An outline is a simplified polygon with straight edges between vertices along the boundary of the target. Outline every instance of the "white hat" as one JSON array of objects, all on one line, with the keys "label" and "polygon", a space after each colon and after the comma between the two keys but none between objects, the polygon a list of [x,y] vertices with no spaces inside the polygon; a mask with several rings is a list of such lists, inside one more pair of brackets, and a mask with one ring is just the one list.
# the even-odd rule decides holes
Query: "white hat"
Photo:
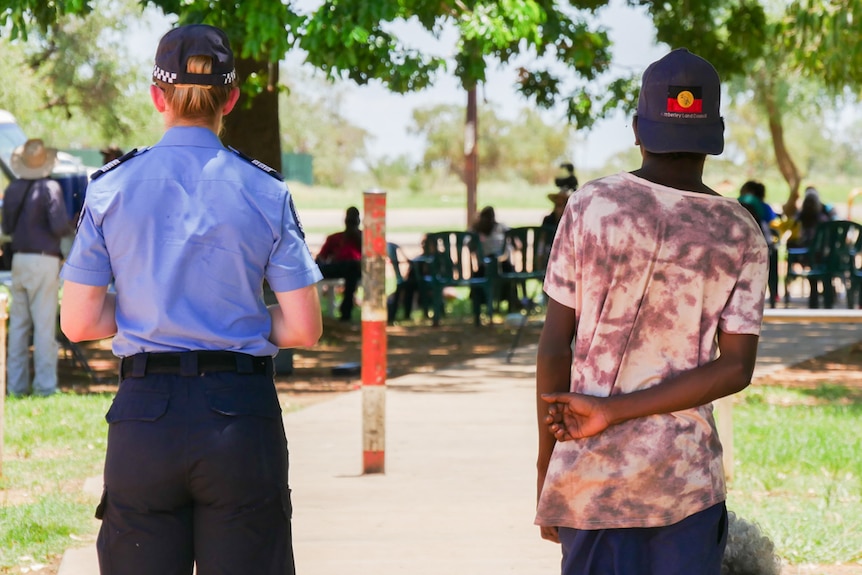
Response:
[{"label": "white hat", "polygon": [[56,163],[58,149],[46,147],[41,139],[28,139],[24,144],[16,148],[12,153],[10,162],[12,171],[21,179],[41,179],[50,176]]}]

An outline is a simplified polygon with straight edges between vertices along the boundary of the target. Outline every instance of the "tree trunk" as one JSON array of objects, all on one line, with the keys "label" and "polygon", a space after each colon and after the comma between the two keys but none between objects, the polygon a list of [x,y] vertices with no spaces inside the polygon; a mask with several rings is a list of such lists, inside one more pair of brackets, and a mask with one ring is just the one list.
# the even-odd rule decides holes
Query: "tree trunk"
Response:
[{"label": "tree trunk", "polygon": [[799,189],[801,182],[801,176],[786,146],[783,129],[782,116],[779,104],[775,101],[775,87],[770,81],[757,81],[757,87],[760,94],[760,100],[763,104],[766,111],[775,156],[778,167],[789,187],[789,197],[782,207],[784,214],[791,218],[797,211],[797,202],[799,198]]},{"label": "tree trunk", "polygon": [[254,74],[268,78],[268,87],[252,99],[243,91],[234,110],[225,117],[223,138],[224,142],[252,158],[256,159],[280,172],[282,168],[278,106],[278,66],[240,57],[236,62],[237,73],[241,83]]},{"label": "tree trunk", "polygon": [[468,94],[464,140],[465,170],[465,181],[467,189],[467,227],[473,224],[477,211],[478,156],[478,120],[476,87],[468,88]]}]

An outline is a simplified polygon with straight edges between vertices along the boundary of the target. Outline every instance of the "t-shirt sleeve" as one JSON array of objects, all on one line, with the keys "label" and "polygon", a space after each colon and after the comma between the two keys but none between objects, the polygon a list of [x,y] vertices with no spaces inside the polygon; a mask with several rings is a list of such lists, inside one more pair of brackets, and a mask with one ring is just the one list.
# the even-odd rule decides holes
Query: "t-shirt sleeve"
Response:
[{"label": "t-shirt sleeve", "polygon": [[749,249],[739,274],[736,284],[724,309],[719,320],[719,328],[726,333],[760,335],[762,321],[766,287],[768,279],[768,250],[763,237],[759,235],[751,240]]},{"label": "t-shirt sleeve", "polygon": [[61,279],[85,285],[96,286],[106,286],[112,281],[113,274],[107,248],[101,228],[95,220],[92,211],[85,208],[82,214],[73,245],[60,274]]},{"label": "t-shirt sleeve", "polygon": [[266,271],[266,279],[274,292],[283,292],[296,290],[318,282],[322,279],[322,275],[310,252],[296,214],[292,199],[288,193],[285,199],[281,221],[280,233],[275,242]]},{"label": "t-shirt sleeve", "polygon": [[543,289],[548,296],[560,303],[572,309],[576,309],[576,297],[578,265],[577,249],[578,233],[577,218],[575,218],[575,209],[576,201],[568,205],[559,223],[549,258]]}]

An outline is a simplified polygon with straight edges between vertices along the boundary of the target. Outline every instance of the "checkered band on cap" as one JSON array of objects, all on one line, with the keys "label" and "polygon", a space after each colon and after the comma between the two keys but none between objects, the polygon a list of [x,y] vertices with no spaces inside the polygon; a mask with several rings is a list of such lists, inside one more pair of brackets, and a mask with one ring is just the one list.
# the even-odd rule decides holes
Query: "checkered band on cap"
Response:
[{"label": "checkered band on cap", "polygon": [[177,73],[172,73],[162,69],[156,64],[153,71],[153,79],[161,81],[165,83],[172,84],[176,83]]},{"label": "checkered band on cap", "polygon": [[[230,85],[236,80],[237,76],[235,70],[222,74],[184,74],[182,75],[185,80],[181,81],[178,74],[161,69],[158,65],[155,65],[153,71],[153,79],[169,84],[193,84],[216,85],[219,83],[226,85]],[[220,82],[200,81],[213,78],[223,80]]]}]

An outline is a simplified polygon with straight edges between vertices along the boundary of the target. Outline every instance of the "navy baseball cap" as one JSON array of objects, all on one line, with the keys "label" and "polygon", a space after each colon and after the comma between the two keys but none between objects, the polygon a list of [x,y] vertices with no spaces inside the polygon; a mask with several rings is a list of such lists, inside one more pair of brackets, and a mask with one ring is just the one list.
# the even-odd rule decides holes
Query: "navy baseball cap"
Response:
[{"label": "navy baseball cap", "polygon": [[684,152],[717,155],[722,153],[724,146],[724,123],[720,113],[720,81],[717,71],[709,62],[683,48],[674,50],[648,67],[643,75],[637,110],[637,129],[640,142],[647,151],[654,153]]},{"label": "navy baseball cap", "polygon": [[[187,84],[213,86],[232,85],[236,79],[233,53],[226,35],[221,29],[208,25],[197,24],[178,27],[169,31],[161,38],[156,52],[153,79],[169,84]],[[212,58],[212,72],[208,74],[193,74],[186,72],[188,59],[193,56],[206,56]]]}]

